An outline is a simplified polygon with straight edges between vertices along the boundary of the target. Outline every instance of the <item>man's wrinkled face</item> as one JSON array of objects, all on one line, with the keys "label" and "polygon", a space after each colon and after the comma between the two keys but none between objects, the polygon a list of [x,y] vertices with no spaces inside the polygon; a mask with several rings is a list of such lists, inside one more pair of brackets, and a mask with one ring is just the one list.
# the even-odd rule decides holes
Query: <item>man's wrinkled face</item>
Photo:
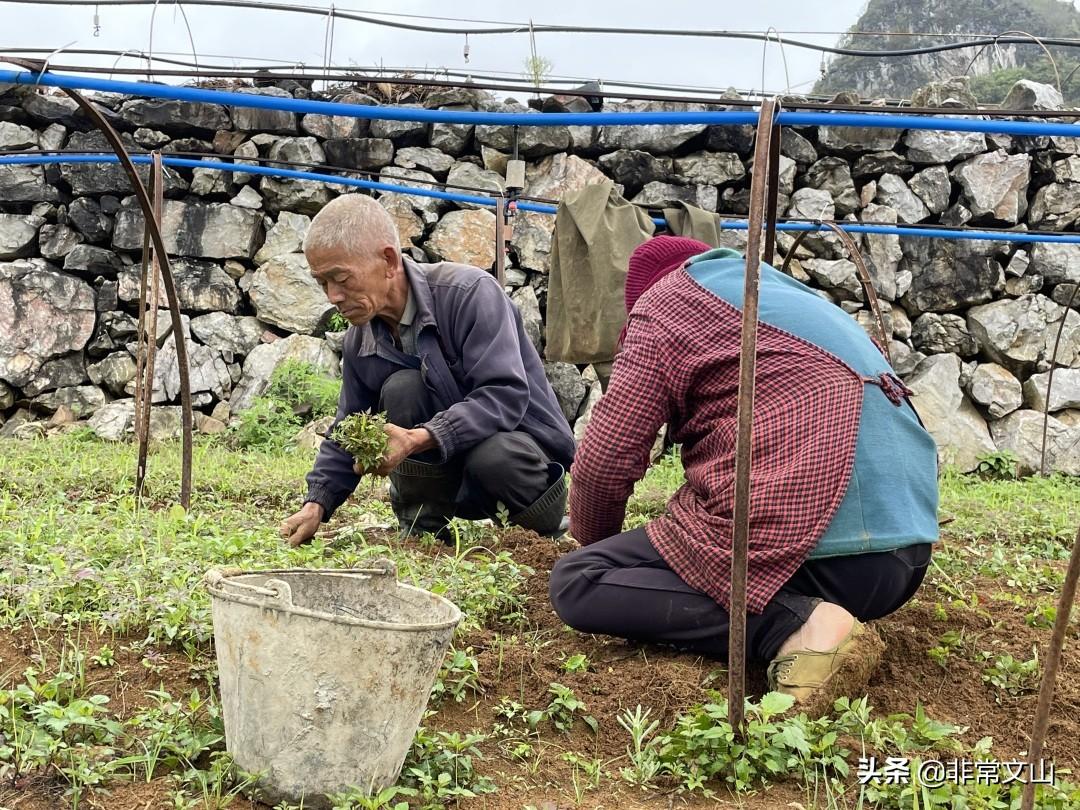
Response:
[{"label": "man's wrinkled face", "polygon": [[392,280],[396,271],[397,261],[396,251],[388,246],[377,254],[369,254],[340,248],[321,251],[313,251],[307,254],[312,277],[320,284],[327,298],[352,325],[362,325],[369,322],[386,309]]}]

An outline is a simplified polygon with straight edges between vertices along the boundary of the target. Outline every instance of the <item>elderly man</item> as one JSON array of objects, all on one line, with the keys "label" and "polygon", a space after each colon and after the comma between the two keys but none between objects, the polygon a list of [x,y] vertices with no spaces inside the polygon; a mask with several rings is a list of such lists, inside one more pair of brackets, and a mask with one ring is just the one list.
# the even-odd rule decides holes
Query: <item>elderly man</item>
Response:
[{"label": "elderly man", "polygon": [[355,469],[353,458],[331,439],[323,443],[307,480],[308,492],[303,508],[283,522],[282,534],[293,546],[307,541],[350,495],[365,471],[389,476],[391,503],[403,532],[446,534],[447,523],[454,515],[469,519],[507,515],[512,523],[547,534],[558,532],[565,510],[564,472],[574,457],[574,440],[535,349],[525,333],[520,314],[493,277],[481,269],[453,263],[419,264],[402,255],[396,228],[385,208],[370,197],[354,194],[336,198],[314,217],[303,246],[313,276],[351,326],[345,338],[343,354],[343,383],[335,423],[352,413],[372,410],[386,412],[389,448],[376,470]]},{"label": "elderly man", "polygon": [[[793,695],[809,712],[828,707],[839,692],[861,689],[881,656],[882,642],[861,622],[886,615],[907,602],[921,584],[937,534],[936,447],[907,400],[908,393],[877,348],[851,317],[794,279],[762,265],[752,457],[747,634],[748,656],[767,662],[771,688]],[[737,400],[744,259],[734,252],[675,237],[657,237],[639,247],[631,257],[626,286],[629,320],[607,393],[597,406],[574,463],[570,501],[571,532],[584,547],[558,560],[549,583],[553,606],[566,623],[580,630],[683,646],[720,659],[727,658]],[[666,513],[641,528],[621,533],[627,497],[646,470],[657,430],[664,424],[681,448],[686,481],[669,501]]]}]

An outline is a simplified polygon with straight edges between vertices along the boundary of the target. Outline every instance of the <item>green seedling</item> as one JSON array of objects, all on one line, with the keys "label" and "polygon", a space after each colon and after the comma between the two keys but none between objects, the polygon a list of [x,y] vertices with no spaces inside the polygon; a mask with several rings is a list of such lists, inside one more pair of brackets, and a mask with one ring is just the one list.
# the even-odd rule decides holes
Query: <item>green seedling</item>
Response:
[{"label": "green seedling", "polygon": [[384,428],[386,424],[385,415],[361,412],[349,415],[338,424],[332,434],[332,438],[344,449],[353,456],[357,464],[364,469],[370,469],[376,466],[386,453],[388,446],[388,438]]}]

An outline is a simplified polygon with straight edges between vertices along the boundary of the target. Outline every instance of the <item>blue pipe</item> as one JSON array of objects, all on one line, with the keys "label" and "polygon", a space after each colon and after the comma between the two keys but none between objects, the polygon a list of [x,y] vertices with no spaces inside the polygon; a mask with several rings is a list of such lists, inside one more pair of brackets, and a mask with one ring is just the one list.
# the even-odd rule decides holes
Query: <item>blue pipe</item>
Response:
[{"label": "blue pipe", "polygon": [[[163,156],[163,165],[184,168],[201,168],[218,171],[247,173],[264,176],[315,181],[393,193],[398,193],[493,207],[497,204],[494,198],[441,191],[436,189],[416,188],[392,184],[290,169]],[[1042,242],[1049,243],[1080,244],[1080,234],[1029,233],[1024,231],[954,230],[839,222],[839,226],[848,232],[930,238],[983,240],[1028,243]],[[0,156],[0,165],[93,164],[119,163],[116,155],[32,155]],[[794,232],[823,230],[825,226],[801,222],[779,222],[776,230]],[[521,201],[516,203],[517,210],[554,215],[558,208],[550,205]],[[722,221],[723,230],[748,230],[747,220]],[[146,155],[134,155],[131,160],[138,164],[150,164],[151,158]],[[653,217],[655,225],[666,228],[666,220]]]},{"label": "blue pipe", "polygon": [[[743,125],[756,123],[759,115],[752,111],[713,111],[614,113],[503,113],[356,105],[139,82],[124,82],[90,77],[0,70],[0,82],[46,86],[243,107],[370,119],[487,125],[570,126],[683,124]],[[1048,122],[1012,121],[870,113],[780,112],[780,125],[805,126],[837,126],[974,132],[1015,135],[1078,137],[1080,125]]]}]

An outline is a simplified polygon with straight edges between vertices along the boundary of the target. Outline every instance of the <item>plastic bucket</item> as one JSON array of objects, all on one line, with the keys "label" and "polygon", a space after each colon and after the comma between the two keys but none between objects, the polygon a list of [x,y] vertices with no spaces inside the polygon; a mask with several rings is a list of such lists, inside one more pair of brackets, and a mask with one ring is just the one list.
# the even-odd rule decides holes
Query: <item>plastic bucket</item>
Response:
[{"label": "plastic bucket", "polygon": [[367,570],[279,570],[248,573],[208,571],[205,584],[212,597],[214,630],[227,749],[240,769],[260,774],[257,787],[264,801],[300,803],[309,808],[329,808],[326,795],[356,787],[376,792],[395,783],[419,724],[444,655],[461,614],[453,602],[424,590],[398,583],[394,564],[380,560],[378,568]]}]

